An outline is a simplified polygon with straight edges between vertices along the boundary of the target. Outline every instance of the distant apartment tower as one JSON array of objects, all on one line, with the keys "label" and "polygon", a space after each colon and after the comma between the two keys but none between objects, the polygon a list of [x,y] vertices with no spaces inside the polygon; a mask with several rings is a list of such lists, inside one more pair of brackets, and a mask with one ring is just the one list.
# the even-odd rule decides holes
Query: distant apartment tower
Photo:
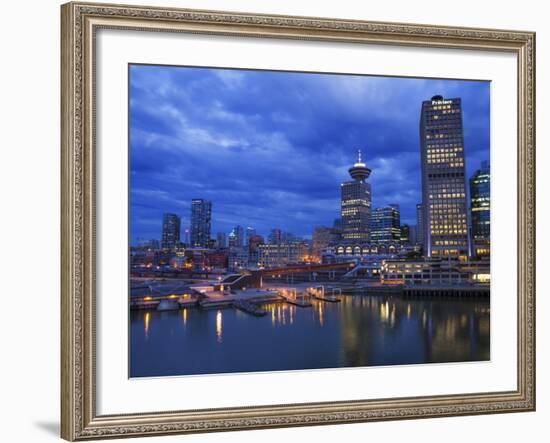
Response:
[{"label": "distant apartment tower", "polygon": [[171,250],[175,249],[176,245],[180,240],[180,232],[181,222],[180,217],[175,214],[171,213],[164,213],[163,216],[162,228],[161,245],[162,249]]},{"label": "distant apartment tower", "polygon": [[390,242],[399,242],[401,238],[400,219],[400,213],[397,205],[392,205],[386,207],[376,208],[371,212],[370,221],[370,241],[373,242],[385,243]]},{"label": "distant apartment tower", "polygon": [[469,255],[468,216],[466,192],[464,140],[461,102],[461,98],[444,99],[441,95],[437,95],[422,103],[420,122],[420,136],[422,175],[422,193],[424,240],[424,255],[430,257],[456,257]]},{"label": "distant apartment tower", "polygon": [[[403,244],[411,244],[411,228],[408,224],[404,224],[400,226],[400,242]],[[412,242],[414,243],[414,239]]]},{"label": "distant apartment tower", "polygon": [[371,209],[371,185],[366,181],[370,175],[371,169],[362,161],[361,152],[359,149],[358,154],[358,160],[348,171],[353,180],[341,183],[341,210],[342,232],[342,239],[346,242],[360,242],[369,241],[369,225]]},{"label": "distant apartment tower", "polygon": [[320,258],[323,249],[328,247],[334,239],[334,229],[329,227],[316,227],[312,235],[312,248],[311,246],[312,255],[318,258]]},{"label": "distant apartment tower", "polygon": [[245,233],[245,244],[248,245],[251,237],[256,236],[256,229],[250,226],[246,228]]},{"label": "distant apartment tower", "polygon": [[218,232],[216,238],[216,243],[218,248],[223,248],[227,247],[227,237],[225,233],[223,232]]},{"label": "distant apartment tower", "polygon": [[471,228],[474,255],[479,256],[484,256],[489,255],[490,251],[490,170],[489,163],[485,161],[481,163],[481,168],[474,173],[469,180],[470,190]]},{"label": "distant apartment tower", "polygon": [[210,201],[202,199],[193,199],[191,206],[191,218],[190,241],[192,247],[207,247],[209,243],[211,235],[211,222],[212,204]]},{"label": "distant apartment tower", "polygon": [[190,231],[189,227],[186,227],[184,230],[184,243],[187,245],[189,245],[190,239]]},{"label": "distant apartment tower", "polygon": [[[409,225],[408,228],[409,232],[408,239],[408,244],[411,245],[421,245],[418,241],[417,225]],[[402,237],[403,239],[403,234]]]},{"label": "distant apartment tower", "polygon": [[280,244],[282,241],[282,233],[281,229],[277,228],[273,228],[270,233],[268,237],[268,243],[271,244]]}]

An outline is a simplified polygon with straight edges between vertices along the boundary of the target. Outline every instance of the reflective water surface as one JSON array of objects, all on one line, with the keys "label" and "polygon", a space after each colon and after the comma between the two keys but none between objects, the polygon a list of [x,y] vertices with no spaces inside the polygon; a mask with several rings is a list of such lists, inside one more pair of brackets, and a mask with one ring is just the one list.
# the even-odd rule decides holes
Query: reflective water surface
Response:
[{"label": "reflective water surface", "polygon": [[216,310],[186,309],[165,312],[149,311],[132,311],[130,335],[130,377],[137,377],[325,368],[488,360],[490,343],[490,312],[488,300],[448,299],[405,299],[389,296],[342,296],[342,303],[314,302],[313,307],[303,308],[283,303],[267,304],[268,316],[254,317],[233,308]]}]

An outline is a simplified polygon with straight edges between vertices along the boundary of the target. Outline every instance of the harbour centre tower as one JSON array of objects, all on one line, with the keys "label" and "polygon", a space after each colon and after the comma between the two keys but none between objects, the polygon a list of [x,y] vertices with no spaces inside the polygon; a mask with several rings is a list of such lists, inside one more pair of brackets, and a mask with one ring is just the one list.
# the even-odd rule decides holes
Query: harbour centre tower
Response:
[{"label": "harbour centre tower", "polygon": [[362,161],[361,152],[359,149],[357,161],[348,171],[353,180],[341,183],[341,209],[342,231],[342,237],[345,242],[368,242],[370,237],[369,227],[371,210],[371,185],[367,181],[372,170]]}]

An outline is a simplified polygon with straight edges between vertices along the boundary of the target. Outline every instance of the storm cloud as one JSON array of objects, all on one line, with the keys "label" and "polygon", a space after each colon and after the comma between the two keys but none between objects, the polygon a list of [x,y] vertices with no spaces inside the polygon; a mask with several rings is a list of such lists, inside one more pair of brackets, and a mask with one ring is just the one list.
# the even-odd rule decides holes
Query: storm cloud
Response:
[{"label": "storm cloud", "polygon": [[489,160],[490,132],[490,82],[431,79],[423,79],[204,68],[131,65],[129,70],[130,82],[130,240],[160,238],[162,212],[173,212],[182,216],[182,228],[189,225],[191,198],[204,198],[213,201],[212,232],[229,232],[235,225],[252,226],[265,236],[273,226],[308,238],[316,226],[331,225],[339,214],[340,182],[350,179],[346,170],[354,163],[359,147],[372,171],[371,178],[374,207],[395,203],[401,204],[402,223],[415,223],[415,205],[421,201],[419,122],[421,103],[437,94],[449,98],[462,97],[467,171],[469,177],[484,160]]}]

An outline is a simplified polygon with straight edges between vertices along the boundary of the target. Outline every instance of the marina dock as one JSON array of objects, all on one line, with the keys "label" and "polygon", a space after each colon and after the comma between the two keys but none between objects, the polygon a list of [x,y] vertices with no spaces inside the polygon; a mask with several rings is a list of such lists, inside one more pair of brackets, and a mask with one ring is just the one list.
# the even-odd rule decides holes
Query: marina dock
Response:
[{"label": "marina dock", "polygon": [[453,298],[458,297],[489,297],[489,286],[477,285],[446,286],[440,285],[419,285],[387,284],[367,282],[346,282],[341,284],[333,282],[327,285],[311,286],[311,283],[299,283],[292,286],[285,284],[268,284],[261,288],[247,288],[239,289],[219,288],[214,284],[189,284],[171,281],[166,282],[141,280],[133,286],[130,301],[130,310],[175,310],[195,307],[203,309],[213,309],[234,308],[255,316],[265,315],[259,305],[266,303],[285,303],[304,308],[313,306],[314,301],[330,303],[340,303],[344,294],[359,296],[364,295],[385,295],[408,298],[421,297]]},{"label": "marina dock", "polygon": [[320,286],[307,289],[307,294],[316,299],[320,301],[335,303],[341,302],[341,298],[337,296],[342,296],[342,292],[340,288],[339,288]]},{"label": "marina dock", "polygon": [[283,296],[285,302],[296,306],[303,307],[311,307],[312,303],[306,298],[305,297],[301,297],[291,298],[287,296]]}]

